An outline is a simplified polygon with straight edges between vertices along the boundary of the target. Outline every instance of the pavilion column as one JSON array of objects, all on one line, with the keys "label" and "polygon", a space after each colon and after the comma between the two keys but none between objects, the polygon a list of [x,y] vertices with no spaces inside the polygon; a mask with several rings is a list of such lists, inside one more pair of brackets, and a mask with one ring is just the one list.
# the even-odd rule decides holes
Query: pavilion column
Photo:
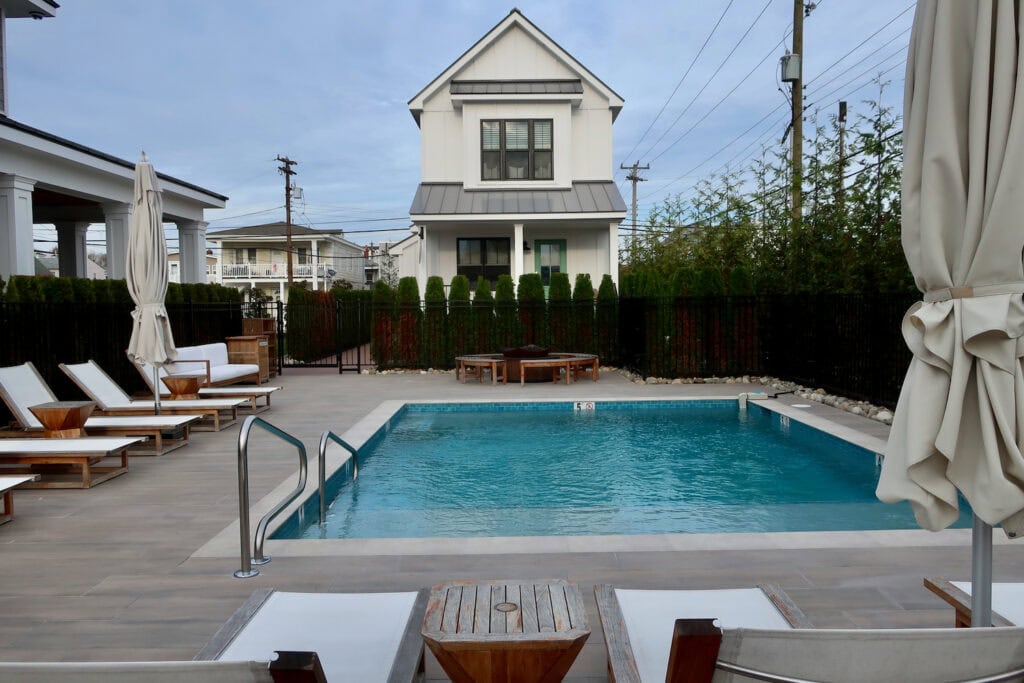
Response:
[{"label": "pavilion column", "polygon": [[87,233],[90,223],[86,222],[55,222],[55,226],[58,234],[58,260],[60,277],[76,277],[83,278],[87,277]]},{"label": "pavilion column", "polygon": [[35,181],[23,177],[10,174],[0,174],[0,276],[7,280],[12,275],[31,275],[35,274],[33,236],[33,220],[32,197]]},{"label": "pavilion column", "polygon": [[511,275],[514,283],[518,283],[520,277],[524,272],[524,253],[523,249],[524,243],[524,224],[519,223],[513,225],[514,230],[512,255],[513,253],[512,271]]},{"label": "pavilion column", "polygon": [[181,283],[206,283],[206,229],[209,223],[201,221],[178,221],[177,225],[179,234],[179,248],[181,267]]},{"label": "pavilion column", "polygon": [[[619,241],[618,234],[619,228],[619,224],[615,222],[609,223],[609,238],[608,242],[609,248],[609,261],[608,265],[610,274],[617,291],[619,287],[619,253],[618,255]],[[594,283],[596,287],[600,283]]]},{"label": "pavilion column", "polygon": [[105,223],[107,258],[107,279],[124,279],[126,275],[126,264],[131,215],[131,205],[126,203],[104,203],[102,207],[105,218]]}]

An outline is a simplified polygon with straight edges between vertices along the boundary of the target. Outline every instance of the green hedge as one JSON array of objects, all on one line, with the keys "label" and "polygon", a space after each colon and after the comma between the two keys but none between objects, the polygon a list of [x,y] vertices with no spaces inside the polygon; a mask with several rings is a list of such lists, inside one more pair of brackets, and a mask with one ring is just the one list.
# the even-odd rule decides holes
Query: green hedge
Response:
[{"label": "green hedge", "polygon": [[[14,275],[5,285],[0,278],[0,300],[12,303],[93,303],[116,304],[133,303],[125,280],[90,279],[63,277]],[[169,283],[165,303],[241,303],[242,297],[241,292],[233,288],[215,284],[193,283],[183,284]]]}]

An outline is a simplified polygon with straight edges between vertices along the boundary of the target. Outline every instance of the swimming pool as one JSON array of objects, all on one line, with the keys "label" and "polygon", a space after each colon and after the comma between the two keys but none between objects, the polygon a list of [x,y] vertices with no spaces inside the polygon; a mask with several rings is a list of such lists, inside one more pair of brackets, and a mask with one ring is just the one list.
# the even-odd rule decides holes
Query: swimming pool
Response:
[{"label": "swimming pool", "polygon": [[755,401],[742,411],[735,400],[693,401],[601,401],[582,411],[572,402],[404,405],[361,449],[359,480],[352,482],[350,468],[342,468],[328,482],[328,522],[322,527],[316,522],[316,495],[280,527],[272,538],[371,538],[713,533],[789,531],[917,529],[909,506],[880,504],[873,495],[879,467],[874,453],[765,409]]}]

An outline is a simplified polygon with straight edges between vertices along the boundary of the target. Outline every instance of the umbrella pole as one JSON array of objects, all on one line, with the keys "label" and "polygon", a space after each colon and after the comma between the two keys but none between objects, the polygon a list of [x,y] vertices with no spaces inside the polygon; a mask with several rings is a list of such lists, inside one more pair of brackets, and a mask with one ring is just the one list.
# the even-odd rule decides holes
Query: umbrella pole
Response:
[{"label": "umbrella pole", "polygon": [[974,514],[973,518],[972,539],[972,550],[971,627],[992,627],[992,566],[993,562],[992,545],[992,527]]},{"label": "umbrella pole", "polygon": [[155,415],[161,415],[160,404],[160,388],[159,369],[155,364],[153,367],[153,381],[155,405]]}]

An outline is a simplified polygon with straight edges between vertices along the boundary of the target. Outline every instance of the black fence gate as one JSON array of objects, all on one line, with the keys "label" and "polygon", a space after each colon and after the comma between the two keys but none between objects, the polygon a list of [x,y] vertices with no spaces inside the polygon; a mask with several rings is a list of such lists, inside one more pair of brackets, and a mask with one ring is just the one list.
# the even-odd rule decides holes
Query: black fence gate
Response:
[{"label": "black fence gate", "polygon": [[357,372],[375,365],[369,351],[371,317],[367,301],[338,299],[330,302],[290,303],[284,307],[279,301],[275,308],[269,308],[278,322],[278,346],[279,368],[337,368],[338,372],[352,371]]}]

